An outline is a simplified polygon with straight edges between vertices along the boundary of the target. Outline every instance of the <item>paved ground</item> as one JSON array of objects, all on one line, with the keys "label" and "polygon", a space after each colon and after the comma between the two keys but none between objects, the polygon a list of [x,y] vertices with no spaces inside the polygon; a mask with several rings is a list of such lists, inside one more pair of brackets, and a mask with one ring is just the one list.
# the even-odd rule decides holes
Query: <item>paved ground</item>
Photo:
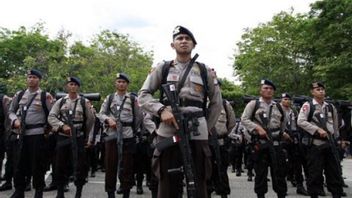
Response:
[{"label": "paved ground", "polygon": [[[247,178],[244,173],[241,177],[236,177],[234,173],[229,173],[231,185],[231,195],[228,197],[247,198],[254,198],[256,197],[253,191],[254,182],[248,182]],[[84,186],[82,197],[85,198],[94,198],[107,197],[104,191],[104,173],[98,171],[96,177],[92,178],[90,176],[88,184]],[[344,189],[347,194],[347,197],[352,197],[352,159],[346,159],[343,163],[343,168],[344,176],[346,177],[345,181],[350,187]],[[135,187],[131,190],[131,198],[147,198],[151,197],[149,190],[144,186],[145,193],[142,195],[137,195]],[[298,196],[295,192],[295,188],[293,188],[291,184],[288,184],[288,198],[300,198],[305,196]],[[73,198],[74,196],[75,188],[71,182],[70,187],[70,191],[64,194],[68,198]],[[271,183],[269,181],[269,191],[265,197],[272,198],[276,197],[271,187]],[[13,190],[8,191],[0,192],[0,198],[6,198],[10,196]],[[45,192],[44,195],[45,198],[55,198],[56,192]],[[33,197],[34,190],[26,193],[26,197]],[[327,197],[331,197],[331,193],[327,193]],[[116,196],[121,198],[121,195]],[[213,197],[219,197],[214,195]],[[49,181],[46,182],[49,183]]]}]

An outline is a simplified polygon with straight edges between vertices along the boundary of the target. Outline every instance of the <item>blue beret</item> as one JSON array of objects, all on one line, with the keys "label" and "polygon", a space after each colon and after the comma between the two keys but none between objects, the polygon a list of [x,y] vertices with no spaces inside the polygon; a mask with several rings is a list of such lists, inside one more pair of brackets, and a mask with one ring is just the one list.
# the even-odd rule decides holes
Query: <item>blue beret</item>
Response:
[{"label": "blue beret", "polygon": [[66,83],[73,82],[77,84],[79,86],[81,86],[81,82],[79,78],[77,77],[68,77]]},{"label": "blue beret", "polygon": [[186,34],[191,37],[192,40],[195,45],[197,44],[197,43],[194,36],[193,35],[191,31],[184,27],[180,26],[176,26],[173,31],[173,40],[177,35],[182,34]]},{"label": "blue beret", "polygon": [[291,96],[287,93],[282,93],[281,96],[281,98],[287,98],[291,99]]},{"label": "blue beret", "polygon": [[311,89],[315,89],[316,88],[321,87],[325,89],[325,86],[320,82],[313,82],[311,85]]},{"label": "blue beret", "polygon": [[274,91],[276,90],[276,87],[272,81],[266,79],[262,79],[264,80],[261,80],[261,85],[268,85],[273,87]]},{"label": "blue beret", "polygon": [[39,70],[35,69],[32,69],[27,71],[27,75],[34,75],[38,77],[40,80],[42,78],[42,74]]},{"label": "blue beret", "polygon": [[122,79],[126,81],[128,82],[126,83],[130,83],[130,81],[127,74],[123,73],[117,73],[116,75],[116,79]]}]

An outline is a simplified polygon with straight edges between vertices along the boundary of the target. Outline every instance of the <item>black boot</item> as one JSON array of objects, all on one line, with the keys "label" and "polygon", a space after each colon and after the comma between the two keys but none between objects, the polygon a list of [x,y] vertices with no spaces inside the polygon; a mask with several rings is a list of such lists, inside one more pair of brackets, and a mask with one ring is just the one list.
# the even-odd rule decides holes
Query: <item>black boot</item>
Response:
[{"label": "black boot", "polygon": [[118,189],[116,191],[117,194],[122,194],[123,192],[121,188],[121,184]]},{"label": "black boot", "polygon": [[123,198],[129,198],[130,194],[130,190],[127,190],[123,191]]},{"label": "black boot", "polygon": [[11,181],[6,181],[5,183],[0,186],[0,191],[12,190],[10,189],[12,189],[12,185]]},{"label": "black boot", "polygon": [[108,196],[108,198],[115,198],[115,193],[113,192],[107,192]]},{"label": "black boot", "polygon": [[298,184],[300,185],[297,185],[297,188],[296,193],[301,195],[308,196],[309,195],[307,191],[302,184]]},{"label": "black boot", "polygon": [[57,190],[57,188],[56,184],[53,183],[55,182],[51,182],[49,185],[44,188],[45,193],[46,192],[49,191]]},{"label": "black boot", "polygon": [[83,186],[76,186],[76,191],[75,198],[81,198],[82,190]]},{"label": "black boot", "polygon": [[137,194],[143,194],[144,193],[143,190],[142,185],[137,185]]},{"label": "black boot", "polygon": [[13,194],[12,194],[10,198],[24,198],[24,191],[22,190],[17,190],[17,188]]},{"label": "black boot", "polygon": [[57,186],[57,194],[56,198],[64,198],[64,186]]},{"label": "black boot", "polygon": [[35,192],[34,198],[43,198],[43,189],[36,189]]}]

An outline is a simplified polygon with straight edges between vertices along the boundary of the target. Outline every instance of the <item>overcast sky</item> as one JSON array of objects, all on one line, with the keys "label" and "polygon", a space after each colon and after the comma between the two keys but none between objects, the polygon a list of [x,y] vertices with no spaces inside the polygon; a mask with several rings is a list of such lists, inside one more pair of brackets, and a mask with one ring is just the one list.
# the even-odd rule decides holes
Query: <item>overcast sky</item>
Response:
[{"label": "overcast sky", "polygon": [[30,27],[39,22],[44,22],[48,33],[53,37],[61,29],[71,32],[74,40],[89,41],[94,34],[106,29],[129,35],[132,40],[138,43],[146,50],[154,50],[154,67],[159,61],[173,59],[176,53],[170,47],[173,28],[178,25],[183,25],[192,31],[198,43],[194,51],[200,55],[198,61],[203,62],[216,69],[218,76],[233,80],[232,73],[232,58],[236,48],[236,43],[240,40],[245,28],[251,28],[271,20],[273,16],[281,11],[290,11],[292,6],[296,13],[305,13],[309,11],[309,5],[316,0],[220,0],[214,1],[204,0],[91,0],[0,0],[0,27],[16,29],[20,26]]}]

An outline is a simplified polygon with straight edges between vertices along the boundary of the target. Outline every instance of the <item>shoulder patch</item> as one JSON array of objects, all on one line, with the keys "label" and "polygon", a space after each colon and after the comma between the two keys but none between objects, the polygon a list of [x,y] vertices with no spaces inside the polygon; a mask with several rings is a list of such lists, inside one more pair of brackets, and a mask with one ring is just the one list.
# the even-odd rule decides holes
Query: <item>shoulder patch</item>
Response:
[{"label": "shoulder patch", "polygon": [[308,108],[309,108],[309,104],[304,104],[302,108],[303,112],[307,112]]}]

